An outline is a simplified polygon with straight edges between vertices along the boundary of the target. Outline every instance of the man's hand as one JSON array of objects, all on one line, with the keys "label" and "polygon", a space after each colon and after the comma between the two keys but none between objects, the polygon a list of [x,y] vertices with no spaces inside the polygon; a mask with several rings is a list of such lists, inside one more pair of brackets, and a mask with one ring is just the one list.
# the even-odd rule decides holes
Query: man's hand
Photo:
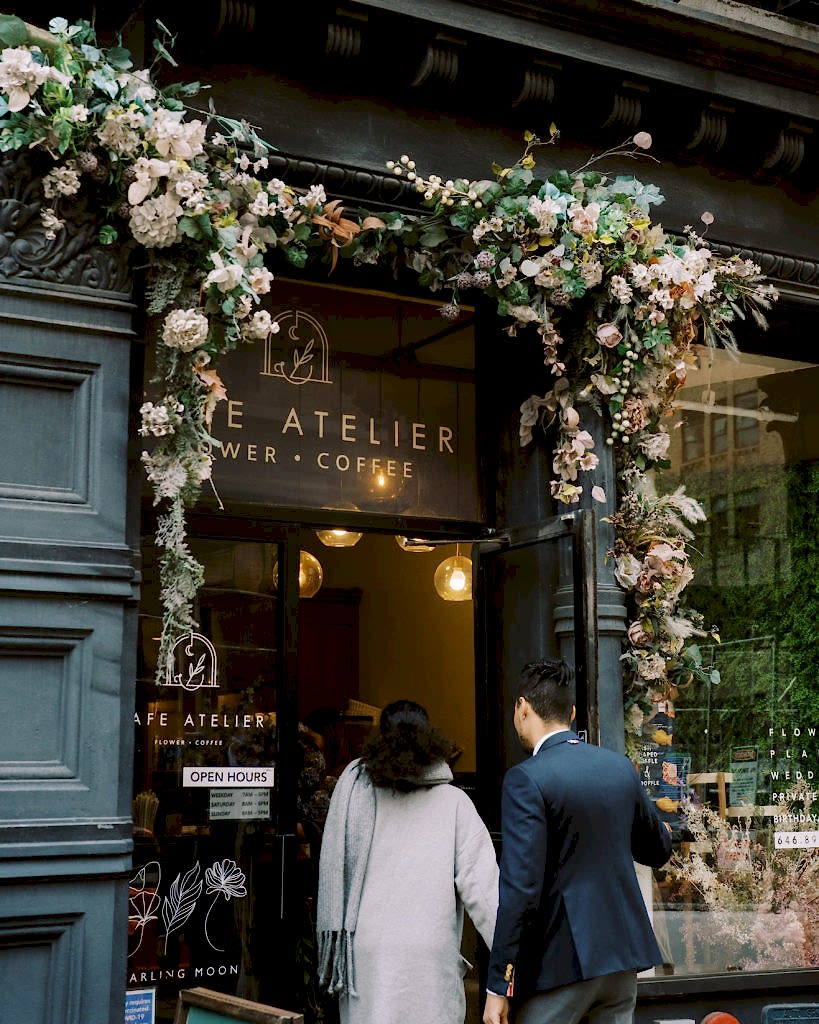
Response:
[{"label": "man's hand", "polygon": [[506,997],[490,993],[487,993],[484,1013],[483,1018],[483,1024],[508,1024],[509,1018],[509,1002]]}]

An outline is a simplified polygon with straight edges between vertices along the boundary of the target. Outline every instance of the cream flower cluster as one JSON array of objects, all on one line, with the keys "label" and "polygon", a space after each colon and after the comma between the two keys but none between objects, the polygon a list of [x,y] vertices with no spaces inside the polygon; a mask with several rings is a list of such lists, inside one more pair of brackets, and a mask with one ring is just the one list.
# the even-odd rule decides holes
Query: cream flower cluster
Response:
[{"label": "cream flower cluster", "polygon": [[147,401],[140,407],[141,423],[139,430],[140,436],[148,436],[161,437],[172,434],[180,424],[185,410],[184,404],[172,398],[166,397],[162,403],[156,404]]},{"label": "cream flower cluster", "polygon": [[0,92],[6,95],[9,111],[20,112],[26,108],[37,91],[45,82],[56,82],[63,86],[68,86],[71,80],[69,75],[44,62],[42,50],[38,47],[5,48],[0,55]]}]

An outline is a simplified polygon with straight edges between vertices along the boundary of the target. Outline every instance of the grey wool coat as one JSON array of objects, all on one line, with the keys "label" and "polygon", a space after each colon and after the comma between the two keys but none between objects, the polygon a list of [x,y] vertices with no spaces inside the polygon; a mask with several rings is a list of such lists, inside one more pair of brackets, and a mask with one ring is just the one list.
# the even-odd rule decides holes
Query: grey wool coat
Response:
[{"label": "grey wool coat", "polygon": [[341,1024],[462,1024],[465,1017],[464,975],[470,966],[460,952],[465,909],[482,938],[491,947],[498,901],[498,869],[493,843],[469,796],[450,784],[453,774],[442,762],[425,773],[426,786],[405,793],[375,786],[375,823],[361,895],[357,926],[352,937],[356,995],[340,994]]}]

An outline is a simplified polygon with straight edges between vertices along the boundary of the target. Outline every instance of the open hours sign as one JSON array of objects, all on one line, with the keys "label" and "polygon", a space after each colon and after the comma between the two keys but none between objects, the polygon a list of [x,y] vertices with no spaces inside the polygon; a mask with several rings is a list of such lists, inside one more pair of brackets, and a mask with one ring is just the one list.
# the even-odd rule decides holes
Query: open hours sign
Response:
[{"label": "open hours sign", "polygon": [[274,784],[274,766],[248,767],[240,767],[226,766],[224,767],[183,767],[183,787],[225,788],[232,787],[265,787],[272,788]]}]

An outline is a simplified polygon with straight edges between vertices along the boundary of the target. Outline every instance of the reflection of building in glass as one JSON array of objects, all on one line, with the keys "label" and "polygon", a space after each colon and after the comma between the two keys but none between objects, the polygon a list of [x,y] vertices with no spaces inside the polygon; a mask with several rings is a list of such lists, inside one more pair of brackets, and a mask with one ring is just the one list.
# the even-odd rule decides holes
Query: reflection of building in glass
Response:
[{"label": "reflection of building in glass", "polygon": [[[819,613],[816,580],[815,526],[819,496],[819,438],[816,403],[819,366],[767,356],[722,354],[689,375],[671,427],[670,468],[656,475],[663,492],[684,484],[688,494],[702,503],[708,515],[688,547],[695,573],[685,597],[721,635],[722,643],[699,641],[703,662],[716,672],[711,684],[695,684],[670,694],[674,709],[673,731],[663,758],[691,759],[687,790],[674,808],[675,860],[656,875],[655,924],[666,937],[676,974],[813,966],[819,958],[819,918],[812,908],[819,897],[819,852],[800,855],[777,847],[777,837],[804,827],[805,815],[815,813],[816,780],[819,776],[819,704],[815,692],[819,655],[815,626]],[[799,897],[784,900],[783,892],[799,877]],[[787,920],[779,913],[772,933],[772,912],[787,905]]]},{"label": "reflection of building in glass", "polygon": [[780,427],[791,424],[796,416],[790,403],[772,408],[766,387],[784,381],[805,365],[758,356],[736,360],[716,357],[710,367],[690,375],[688,385],[681,391],[676,422],[671,434],[669,482],[684,483],[689,494],[703,502],[708,518],[691,552],[699,586],[741,586],[788,577],[791,552],[787,540],[787,454]]}]

